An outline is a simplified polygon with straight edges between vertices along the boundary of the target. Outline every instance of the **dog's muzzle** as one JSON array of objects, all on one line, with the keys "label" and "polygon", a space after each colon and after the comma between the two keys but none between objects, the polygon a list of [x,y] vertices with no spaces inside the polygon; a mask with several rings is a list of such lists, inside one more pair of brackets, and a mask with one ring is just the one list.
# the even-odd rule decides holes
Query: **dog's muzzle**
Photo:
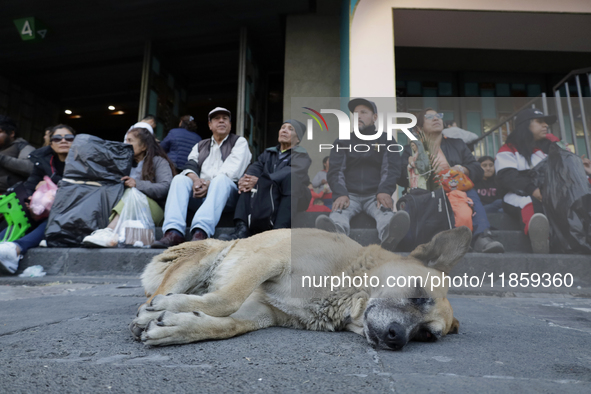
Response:
[{"label": "dog's muzzle", "polygon": [[397,323],[391,323],[386,331],[382,335],[382,343],[388,348],[394,350],[399,350],[403,348],[408,342],[408,336],[406,335],[406,331],[403,326]]}]

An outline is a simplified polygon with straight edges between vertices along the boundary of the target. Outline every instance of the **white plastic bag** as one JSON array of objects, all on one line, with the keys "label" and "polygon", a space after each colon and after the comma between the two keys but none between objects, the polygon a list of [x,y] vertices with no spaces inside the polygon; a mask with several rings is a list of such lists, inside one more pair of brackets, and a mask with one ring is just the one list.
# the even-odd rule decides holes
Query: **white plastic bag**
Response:
[{"label": "white plastic bag", "polygon": [[43,267],[39,265],[34,265],[36,266],[31,266],[25,269],[19,276],[20,277],[42,277],[46,275],[46,272],[44,272]]},{"label": "white plastic bag", "polygon": [[155,240],[155,225],[152,218],[147,198],[143,193],[134,188],[128,188],[125,192],[122,198],[124,205],[114,232],[118,234],[120,243],[131,245],[138,247],[149,247]]}]

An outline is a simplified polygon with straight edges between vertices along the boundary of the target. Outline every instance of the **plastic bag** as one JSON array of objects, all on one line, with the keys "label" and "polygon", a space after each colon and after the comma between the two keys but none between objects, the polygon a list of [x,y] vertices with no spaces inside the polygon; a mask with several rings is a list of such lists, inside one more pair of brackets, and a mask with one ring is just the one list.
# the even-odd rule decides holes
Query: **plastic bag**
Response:
[{"label": "plastic bag", "polygon": [[560,148],[557,144],[552,144],[549,149],[548,157],[537,165],[532,172],[536,186],[541,190],[544,212],[548,219],[550,226],[550,248],[553,253],[566,253],[591,254],[591,189],[581,159],[571,152]]},{"label": "plastic bag", "polygon": [[20,277],[42,277],[46,275],[46,272],[43,271],[43,267],[40,265],[34,265],[36,266],[31,266],[25,269],[19,276]]},{"label": "plastic bag", "polygon": [[139,247],[149,247],[155,240],[155,225],[153,221],[148,201],[146,196],[135,188],[128,188],[123,195],[123,199],[124,206],[120,214],[118,223],[114,231],[120,237],[118,242]]},{"label": "plastic bag", "polygon": [[129,175],[132,164],[130,157],[133,158],[133,149],[131,145],[120,142],[110,141],[106,141],[94,136],[86,134],[79,134],[74,141],[67,158],[63,177],[80,180],[106,182],[104,181],[120,182],[121,177]]},{"label": "plastic bag", "polygon": [[47,227],[45,233],[48,247],[66,247],[79,246],[85,236],[89,235],[95,230],[107,227],[111,210],[121,198],[124,192],[124,187],[121,177],[129,175],[133,160],[133,149],[131,145],[112,141],[105,141],[97,137],[81,134],[76,137],[67,157],[63,177],[59,184],[54,203],[49,215]]},{"label": "plastic bag", "polygon": [[52,206],[55,199],[56,192],[58,188],[48,176],[44,176],[44,182],[33,194],[31,198],[30,209],[33,214],[38,218],[44,218],[48,216]]},{"label": "plastic bag", "polygon": [[439,172],[439,180],[435,182],[442,184],[441,185],[447,194],[448,193],[457,190],[465,192],[470,190],[475,186],[471,180],[467,175],[462,172],[458,171],[454,169],[450,169]]}]

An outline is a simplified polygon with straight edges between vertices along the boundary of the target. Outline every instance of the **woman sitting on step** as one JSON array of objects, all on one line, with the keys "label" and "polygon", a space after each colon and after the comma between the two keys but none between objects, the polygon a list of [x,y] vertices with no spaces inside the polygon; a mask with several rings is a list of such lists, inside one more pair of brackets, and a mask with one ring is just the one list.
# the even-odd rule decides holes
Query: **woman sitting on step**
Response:
[{"label": "woman sitting on step", "polygon": [[[69,152],[76,133],[74,129],[66,125],[61,124],[52,128],[49,134],[50,144],[34,151],[29,155],[29,159],[34,163],[34,168],[32,173],[23,185],[29,198],[32,196],[36,189],[44,183],[43,179],[46,175],[57,185],[62,178],[64,170],[66,158]],[[28,249],[38,246],[43,239],[47,222],[47,217],[39,220],[32,219],[32,224],[23,237],[13,242],[0,242],[0,268],[9,273],[13,274],[17,271],[20,259],[24,256]],[[6,230],[0,232],[0,239],[4,238]]]},{"label": "woman sitting on step", "polygon": [[[153,135],[145,128],[133,128],[126,134],[126,143],[131,144],[134,150],[134,166],[131,171],[130,175],[122,178],[126,188],[134,188],[146,195],[155,226],[161,226],[164,218],[164,213],[163,209],[172,179],[176,173],[174,165],[160,146]],[[118,236],[114,231],[124,206],[123,199],[113,208],[108,228],[97,230],[83,239],[83,245],[94,247],[114,247],[118,245]]]}]

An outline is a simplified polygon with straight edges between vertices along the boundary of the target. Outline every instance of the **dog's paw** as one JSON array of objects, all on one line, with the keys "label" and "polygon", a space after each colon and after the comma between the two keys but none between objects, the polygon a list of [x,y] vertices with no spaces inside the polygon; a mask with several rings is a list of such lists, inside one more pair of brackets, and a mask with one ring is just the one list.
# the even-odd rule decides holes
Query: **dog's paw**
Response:
[{"label": "dog's paw", "polygon": [[184,294],[174,294],[170,293],[166,295],[156,295],[150,302],[146,309],[149,312],[155,312],[168,310],[174,312],[183,312],[182,306],[187,296]]},{"label": "dog's paw", "polygon": [[151,321],[158,318],[158,317],[162,312],[147,311],[147,305],[143,304],[139,309],[136,317],[131,323],[129,327],[132,334],[136,340],[141,340],[141,335],[148,324]]},{"label": "dog's paw", "polygon": [[182,344],[191,342],[198,340],[191,335],[195,326],[197,315],[190,313],[174,313],[165,311],[160,313],[158,317],[148,323],[141,335],[141,340],[144,344],[154,346],[161,346],[175,344]]}]

